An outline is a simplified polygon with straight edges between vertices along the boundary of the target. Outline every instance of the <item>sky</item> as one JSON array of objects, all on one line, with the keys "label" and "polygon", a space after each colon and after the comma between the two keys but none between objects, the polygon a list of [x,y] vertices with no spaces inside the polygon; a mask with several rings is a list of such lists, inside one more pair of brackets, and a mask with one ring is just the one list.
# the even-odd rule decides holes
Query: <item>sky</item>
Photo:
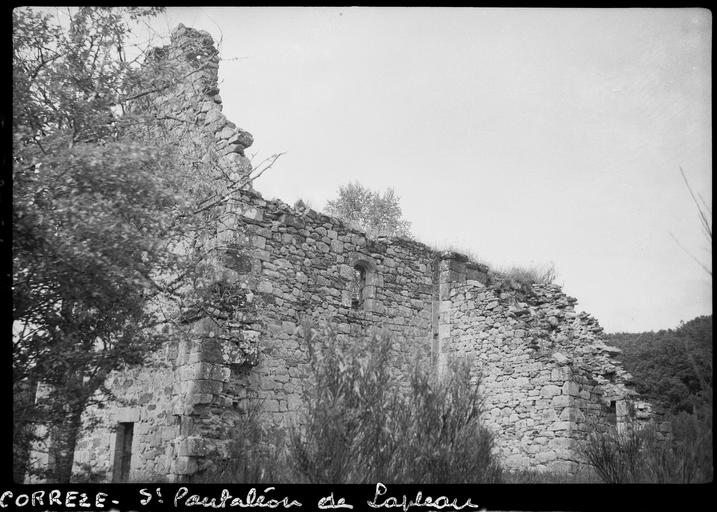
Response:
[{"label": "sky", "polygon": [[711,268],[711,241],[702,233],[697,211],[680,173],[682,168],[695,192],[712,208],[711,87],[711,12],[697,9],[272,8],[169,8],[152,24],[158,32],[167,32],[179,23],[209,32],[220,44],[220,92],[226,117],[253,135],[256,158],[287,152],[254,186],[262,195],[292,204],[301,197],[319,211],[346,183],[357,182],[378,191],[393,187],[417,239],[432,246],[457,249],[497,268],[554,265],[564,291],[579,300],[577,308],[593,314],[608,332],[670,329],[699,315],[712,314],[712,278],[693,258]]}]

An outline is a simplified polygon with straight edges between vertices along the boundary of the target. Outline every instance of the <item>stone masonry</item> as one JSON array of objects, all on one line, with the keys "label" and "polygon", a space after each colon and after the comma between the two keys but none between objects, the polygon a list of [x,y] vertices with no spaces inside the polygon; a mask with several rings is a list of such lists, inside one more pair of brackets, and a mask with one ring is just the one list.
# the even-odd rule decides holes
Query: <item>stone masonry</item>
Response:
[{"label": "stone masonry", "polygon": [[[252,188],[241,192],[227,206],[222,226],[208,226],[217,255],[215,281],[224,314],[187,317],[184,329],[144,366],[112,374],[107,385],[124,401],[87,412],[87,418],[98,419],[98,426],[80,440],[76,454],[76,471],[93,470],[99,480],[189,481],[209,466],[213,457],[227,455],[226,441],[238,422],[242,401],[252,394],[262,400],[263,421],[284,427],[301,409],[308,357],[299,330],[303,318],[330,321],[340,335],[360,335],[372,326],[385,329],[408,350],[432,354],[439,373],[451,356],[470,356],[481,373],[485,423],[496,434],[498,452],[506,468],[572,472],[579,464],[576,446],[589,426],[624,428],[631,416],[646,420],[650,406],[638,401],[629,385],[630,377],[613,358],[618,349],[605,345],[596,319],[574,310],[575,301],[554,285],[523,285],[495,274],[486,267],[454,252],[438,252],[418,242],[397,238],[371,239],[339,220],[305,208],[293,208],[278,200],[267,200]],[[244,154],[253,137],[223,117],[217,82],[218,55],[209,34],[180,26],[173,32],[170,46],[155,51],[159,61],[169,55],[184,62],[186,79],[174,92],[151,98],[164,114],[158,117],[158,137],[173,139],[208,167],[213,164],[227,175],[247,176],[252,166]],[[128,473],[121,475],[123,443],[131,444]],[[221,173],[207,171],[206,180],[221,180]],[[354,285],[359,274],[361,282],[358,291]]]}]

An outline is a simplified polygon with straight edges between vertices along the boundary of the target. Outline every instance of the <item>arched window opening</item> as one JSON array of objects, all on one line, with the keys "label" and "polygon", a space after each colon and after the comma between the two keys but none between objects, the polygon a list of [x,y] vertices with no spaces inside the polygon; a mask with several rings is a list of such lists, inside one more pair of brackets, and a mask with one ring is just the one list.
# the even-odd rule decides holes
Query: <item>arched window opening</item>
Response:
[{"label": "arched window opening", "polygon": [[376,288],[382,284],[381,279],[377,272],[377,267],[375,261],[369,256],[359,253],[354,253],[349,256],[349,260],[346,265],[342,267],[342,275],[350,280],[346,289],[342,294],[342,302],[345,307],[349,307],[356,312],[365,312],[370,313],[376,311]]},{"label": "arched window opening", "polygon": [[361,263],[356,263],[354,266],[354,270],[351,294],[351,303],[353,309],[360,309],[364,303],[366,283],[367,268]]}]

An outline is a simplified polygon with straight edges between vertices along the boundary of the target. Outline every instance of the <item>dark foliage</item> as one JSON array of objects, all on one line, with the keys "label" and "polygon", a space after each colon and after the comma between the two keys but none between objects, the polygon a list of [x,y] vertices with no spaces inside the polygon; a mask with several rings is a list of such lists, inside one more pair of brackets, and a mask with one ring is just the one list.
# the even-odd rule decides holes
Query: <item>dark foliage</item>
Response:
[{"label": "dark foliage", "polygon": [[[15,397],[15,459],[18,479],[23,472],[31,441],[44,441],[51,447],[53,464],[47,477],[60,483],[69,481],[76,442],[82,425],[81,415],[88,406],[110,395],[102,386],[109,371],[139,363],[162,342],[167,317],[155,301],[168,290],[161,278],[181,274],[187,263],[187,252],[172,249],[185,234],[174,220],[192,208],[178,174],[168,172],[174,161],[171,151],[136,136],[128,127],[130,116],[122,116],[129,98],[142,88],[140,55],[130,60],[125,53],[134,21],[156,13],[157,9],[129,8],[118,9],[81,7],[67,12],[68,22],[63,25],[51,12],[18,7],[13,13],[13,378]],[[24,399],[41,382],[44,390],[37,401]],[[48,430],[37,429],[38,424],[52,425]]]},{"label": "dark foliage", "polygon": [[708,403],[712,404],[712,316],[702,316],[685,323],[676,329],[663,330],[656,332],[630,333],[616,333],[608,336],[608,343],[622,349],[621,360],[626,370],[632,374],[637,391],[644,395],[670,413],[692,412]]}]

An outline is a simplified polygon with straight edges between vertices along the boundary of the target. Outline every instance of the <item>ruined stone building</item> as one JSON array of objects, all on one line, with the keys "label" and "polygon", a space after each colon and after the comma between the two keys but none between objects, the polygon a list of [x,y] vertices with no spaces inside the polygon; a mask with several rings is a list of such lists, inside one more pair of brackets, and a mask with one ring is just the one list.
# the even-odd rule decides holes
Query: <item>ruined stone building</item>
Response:
[{"label": "ruined stone building", "polygon": [[[209,455],[219,453],[238,416],[241,402],[249,389],[262,399],[263,420],[284,425],[301,407],[307,353],[297,332],[303,317],[331,320],[341,334],[363,333],[370,325],[384,328],[407,345],[434,355],[439,367],[450,354],[470,355],[481,368],[486,424],[495,434],[500,458],[507,469],[574,471],[579,460],[576,448],[589,422],[622,425],[632,416],[645,417],[650,406],[636,401],[627,374],[613,358],[619,350],[605,345],[599,323],[588,314],[575,312],[575,301],[554,284],[516,285],[455,252],[439,252],[419,242],[396,238],[371,239],[341,221],[306,208],[296,209],[278,200],[267,200],[254,190],[246,190],[229,205],[229,221],[209,228],[218,249],[221,287],[217,308],[226,307],[226,316],[191,318],[187,333],[157,352],[145,366],[112,374],[107,385],[129,401],[87,412],[101,423],[78,442],[75,465],[89,464],[109,481],[144,480],[186,481],[202,470]],[[224,117],[217,84],[218,55],[210,35],[180,25],[172,34],[170,45],[157,52],[157,59],[165,55],[180,56],[192,72],[176,91],[153,99],[167,111],[169,130],[195,144],[227,171],[245,175],[252,168],[244,153],[253,138]],[[232,310],[232,290],[237,291],[257,307]]]}]

